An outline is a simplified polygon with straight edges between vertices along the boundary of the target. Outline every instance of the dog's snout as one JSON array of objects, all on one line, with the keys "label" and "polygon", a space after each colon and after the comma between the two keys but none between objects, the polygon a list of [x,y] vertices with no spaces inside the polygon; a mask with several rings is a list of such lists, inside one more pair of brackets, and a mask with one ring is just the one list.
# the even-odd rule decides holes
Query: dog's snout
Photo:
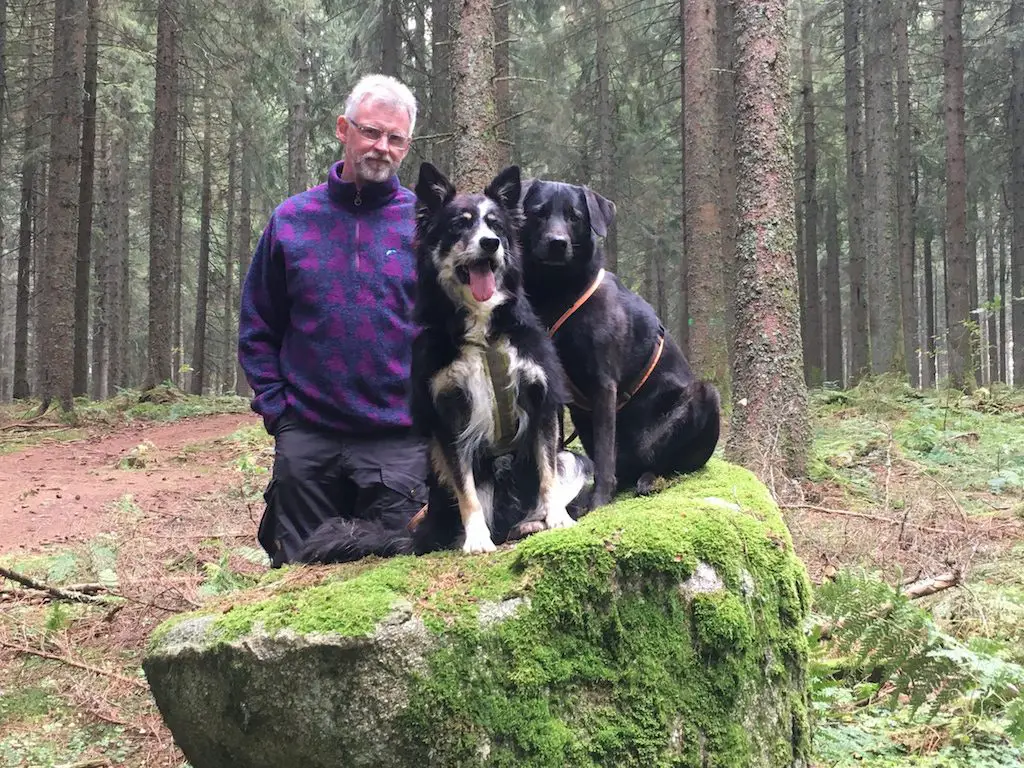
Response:
[{"label": "dog's snout", "polygon": [[548,250],[554,255],[563,255],[568,251],[569,242],[567,238],[561,237],[553,237],[548,242]]},{"label": "dog's snout", "polygon": [[487,253],[494,253],[497,251],[501,241],[495,237],[480,237],[479,244],[481,249]]}]

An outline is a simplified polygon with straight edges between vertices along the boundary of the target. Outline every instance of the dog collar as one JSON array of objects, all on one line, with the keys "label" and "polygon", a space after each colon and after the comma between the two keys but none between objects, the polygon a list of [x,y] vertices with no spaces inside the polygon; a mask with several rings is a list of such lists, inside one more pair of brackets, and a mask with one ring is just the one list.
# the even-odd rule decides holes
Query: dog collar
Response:
[{"label": "dog collar", "polygon": [[604,279],[606,272],[605,268],[601,268],[597,274],[593,282],[588,288],[577,300],[573,305],[564,312],[552,326],[549,331],[549,336],[552,338],[557,331],[577,310],[583,306],[596,291]]}]

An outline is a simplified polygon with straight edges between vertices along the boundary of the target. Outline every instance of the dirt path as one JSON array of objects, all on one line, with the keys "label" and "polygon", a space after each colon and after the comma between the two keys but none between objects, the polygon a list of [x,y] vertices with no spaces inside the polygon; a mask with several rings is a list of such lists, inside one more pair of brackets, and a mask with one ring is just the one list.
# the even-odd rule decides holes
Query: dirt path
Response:
[{"label": "dirt path", "polygon": [[[259,422],[254,414],[223,414],[185,419],[169,424],[140,424],[123,427],[71,442],[50,442],[8,455],[0,456],[0,554],[29,551],[48,544],[85,540],[108,528],[108,507],[129,493],[136,504],[150,511],[172,510],[176,504],[238,481],[238,476],[224,456],[218,457],[212,441]],[[118,465],[133,449],[148,441],[146,463],[142,469],[125,469]],[[190,446],[207,443],[198,452]]]}]

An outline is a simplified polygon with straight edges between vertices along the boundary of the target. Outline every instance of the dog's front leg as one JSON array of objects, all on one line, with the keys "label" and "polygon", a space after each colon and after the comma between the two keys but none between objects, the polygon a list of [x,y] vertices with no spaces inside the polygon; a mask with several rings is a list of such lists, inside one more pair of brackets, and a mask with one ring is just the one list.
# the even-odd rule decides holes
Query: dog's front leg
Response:
[{"label": "dog's front leg", "polygon": [[443,445],[435,441],[433,448],[433,463],[440,479],[452,492],[456,499],[465,536],[462,548],[464,552],[473,554],[495,551],[496,547],[492,541],[488,523],[488,515],[480,495],[485,495],[488,506],[491,501],[490,494],[480,494],[474,478],[471,459],[463,455],[458,445]]},{"label": "dog's front leg", "polygon": [[495,551],[496,547],[492,540],[486,517],[473,477],[470,467],[465,480],[456,494],[465,533],[465,540],[462,548],[465,553],[472,554],[491,552]]},{"label": "dog's front leg", "polygon": [[615,492],[617,483],[615,471],[616,465],[616,448],[617,384],[613,380],[601,383],[592,400],[595,479],[593,507],[600,507],[610,502]]}]

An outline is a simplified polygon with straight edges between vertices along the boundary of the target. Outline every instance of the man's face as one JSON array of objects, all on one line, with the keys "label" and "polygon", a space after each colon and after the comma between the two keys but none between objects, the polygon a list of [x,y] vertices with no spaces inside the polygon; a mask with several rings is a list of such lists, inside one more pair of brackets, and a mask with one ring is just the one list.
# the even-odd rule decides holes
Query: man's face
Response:
[{"label": "man's face", "polygon": [[338,117],[336,135],[345,146],[342,179],[360,184],[367,182],[384,182],[396,173],[409,149],[410,119],[404,109],[374,99],[370,97],[360,103],[351,120],[342,115]]}]

